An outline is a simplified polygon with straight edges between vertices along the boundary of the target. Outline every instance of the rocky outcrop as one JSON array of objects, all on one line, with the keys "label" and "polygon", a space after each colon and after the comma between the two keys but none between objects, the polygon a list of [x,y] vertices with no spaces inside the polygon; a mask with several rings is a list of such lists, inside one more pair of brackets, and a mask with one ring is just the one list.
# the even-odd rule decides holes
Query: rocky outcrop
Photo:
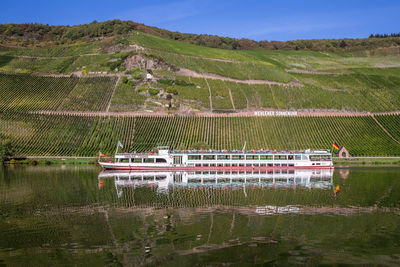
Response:
[{"label": "rocky outcrop", "polygon": [[125,59],[125,60],[122,64],[126,69],[139,68],[144,69],[148,69],[157,70],[162,69],[173,70],[174,68],[173,66],[160,59],[151,57],[148,57],[143,54],[139,53]]}]

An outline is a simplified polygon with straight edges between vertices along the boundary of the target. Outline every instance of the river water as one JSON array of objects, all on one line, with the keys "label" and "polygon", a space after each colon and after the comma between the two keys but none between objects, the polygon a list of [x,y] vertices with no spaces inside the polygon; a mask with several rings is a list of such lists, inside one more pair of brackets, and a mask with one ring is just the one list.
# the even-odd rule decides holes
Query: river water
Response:
[{"label": "river water", "polygon": [[0,169],[0,265],[97,265],[200,266],[243,265],[266,264],[274,265],[365,264],[400,265],[400,168],[359,168],[337,169],[333,172],[325,171],[282,171],[271,173],[113,173],[102,172],[97,166],[72,166],[59,166],[5,167]]}]

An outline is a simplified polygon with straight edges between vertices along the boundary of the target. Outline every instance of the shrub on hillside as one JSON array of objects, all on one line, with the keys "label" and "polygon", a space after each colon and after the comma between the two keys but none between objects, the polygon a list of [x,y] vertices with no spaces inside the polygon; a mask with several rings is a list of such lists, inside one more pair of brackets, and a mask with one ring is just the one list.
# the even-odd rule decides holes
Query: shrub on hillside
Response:
[{"label": "shrub on hillside", "polygon": [[170,94],[177,95],[178,95],[178,90],[175,88],[171,86],[169,86],[166,88],[166,92]]},{"label": "shrub on hillside", "polygon": [[149,88],[148,91],[151,96],[154,96],[159,94],[160,90],[152,88]]}]

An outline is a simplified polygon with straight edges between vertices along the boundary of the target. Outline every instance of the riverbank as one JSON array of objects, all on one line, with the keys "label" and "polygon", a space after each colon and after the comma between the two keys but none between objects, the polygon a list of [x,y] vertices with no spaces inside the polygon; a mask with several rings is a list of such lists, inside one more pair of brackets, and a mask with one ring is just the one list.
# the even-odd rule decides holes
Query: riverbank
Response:
[{"label": "riverbank", "polygon": [[[37,157],[15,158],[5,164],[11,164],[41,165],[64,164],[97,164],[98,157],[57,157],[35,156]],[[334,165],[338,167],[353,166],[400,166],[400,157],[353,157],[351,158],[333,158]]]},{"label": "riverbank", "polygon": [[352,157],[350,158],[333,158],[334,167],[335,166],[339,167],[352,166],[384,166],[400,166],[400,157]]},{"label": "riverbank", "polygon": [[17,158],[12,159],[8,162],[6,162],[6,164],[13,165],[21,165],[19,164],[26,165],[43,165],[64,164],[83,164],[87,165],[92,164],[97,164],[97,160],[99,160],[95,157],[54,157],[39,156],[35,157]]}]

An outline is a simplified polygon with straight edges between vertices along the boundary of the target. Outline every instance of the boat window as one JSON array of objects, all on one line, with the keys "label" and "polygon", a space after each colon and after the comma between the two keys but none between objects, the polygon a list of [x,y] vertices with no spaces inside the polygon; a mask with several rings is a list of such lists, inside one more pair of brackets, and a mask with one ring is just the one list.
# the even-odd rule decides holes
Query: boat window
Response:
[{"label": "boat window", "polygon": [[217,155],[217,159],[220,160],[230,160],[230,155]]},{"label": "boat window", "polygon": [[261,167],[266,167],[266,164],[265,163],[261,163],[260,166]]},{"label": "boat window", "polygon": [[287,167],[287,164],[283,164],[280,166],[284,167]]},{"label": "boat window", "polygon": [[251,167],[253,165],[251,164],[246,164],[247,167]]},{"label": "boat window", "polygon": [[210,167],[215,167],[217,165],[213,164],[210,164]]},{"label": "boat window", "polygon": [[203,160],[215,160],[215,155],[203,155]]},{"label": "boat window", "polygon": [[279,167],[280,167],[280,164],[274,164],[274,166]]},{"label": "boat window", "polygon": [[133,157],[132,162],[137,163],[142,163],[142,158],[134,158]]},{"label": "boat window", "polygon": [[202,165],[200,164],[195,164],[196,167],[200,167]]},{"label": "boat window", "polygon": [[239,164],[240,167],[245,165],[241,163],[242,164]]},{"label": "boat window", "polygon": [[225,165],[221,163],[219,163],[218,162],[217,166],[221,167]]},{"label": "boat window", "polygon": [[203,164],[204,167],[208,167],[210,165],[208,164]]},{"label": "boat window", "polygon": [[162,180],[166,179],[166,176],[156,176],[155,179],[158,180]]},{"label": "boat window", "polygon": [[320,157],[322,161],[327,161],[331,160],[331,156],[329,155],[321,155]]},{"label": "boat window", "polygon": [[119,162],[122,163],[129,163],[129,158],[121,158]]},{"label": "boat window", "polygon": [[273,156],[271,155],[260,155],[260,160],[273,160]]},{"label": "boat window", "polygon": [[201,155],[188,155],[188,160],[201,160]]},{"label": "boat window", "polygon": [[301,155],[295,155],[295,160],[301,160]]},{"label": "boat window", "polygon": [[275,155],[274,158],[274,160],[287,160],[287,159],[286,155]]},{"label": "boat window", "polygon": [[233,167],[237,167],[239,165],[235,163],[234,163],[230,165]]},{"label": "boat window", "polygon": [[294,160],[294,155],[288,155],[288,160]]},{"label": "boat window", "polygon": [[259,156],[257,155],[246,155],[246,160],[259,160]]},{"label": "boat window", "polygon": [[293,166],[295,165],[292,163],[291,162],[288,166],[292,167]]},{"label": "boat window", "polygon": [[156,163],[166,163],[167,162],[166,159],[162,158],[156,158]]},{"label": "boat window", "polygon": [[302,160],[308,160],[308,156],[306,155],[302,155]]},{"label": "boat window", "polygon": [[228,164],[224,164],[225,167],[231,167],[231,164],[227,163]]},{"label": "boat window", "polygon": [[244,155],[232,155],[232,160],[244,160]]},{"label": "boat window", "polygon": [[154,158],[144,158],[143,161],[145,163],[154,163]]}]

